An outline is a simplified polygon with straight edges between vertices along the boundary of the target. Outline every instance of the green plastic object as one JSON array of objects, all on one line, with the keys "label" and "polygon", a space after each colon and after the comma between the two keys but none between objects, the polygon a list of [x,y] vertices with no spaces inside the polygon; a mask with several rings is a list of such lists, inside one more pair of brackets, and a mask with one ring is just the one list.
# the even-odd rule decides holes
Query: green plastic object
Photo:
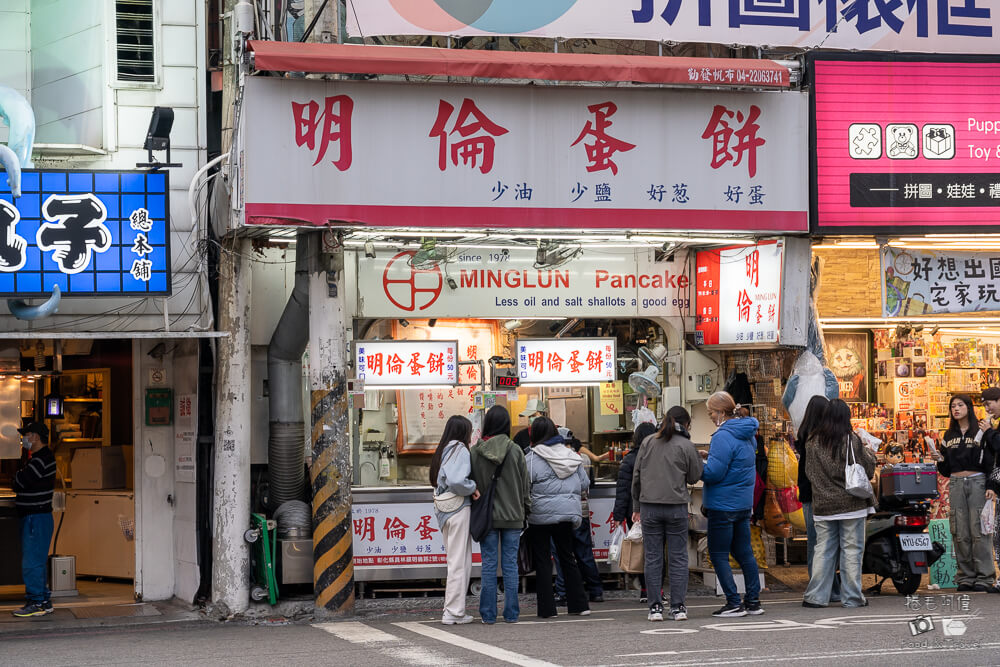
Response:
[{"label": "green plastic object", "polygon": [[255,513],[251,517],[251,528],[247,533],[250,544],[251,556],[253,566],[251,570],[254,585],[265,591],[270,604],[277,604],[278,588],[275,571],[277,542],[274,532],[276,524],[273,520],[268,520],[264,515]]}]

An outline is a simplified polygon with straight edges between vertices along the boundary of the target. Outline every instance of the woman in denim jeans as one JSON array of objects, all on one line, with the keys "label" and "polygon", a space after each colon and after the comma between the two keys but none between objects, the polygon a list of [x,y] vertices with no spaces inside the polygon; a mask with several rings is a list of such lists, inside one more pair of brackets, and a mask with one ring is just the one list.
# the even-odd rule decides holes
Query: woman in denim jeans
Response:
[{"label": "woman in denim jeans", "polygon": [[876,463],[875,457],[852,431],[849,407],[842,399],[833,399],[806,444],[806,470],[813,492],[813,518],[817,537],[810,578],[803,600],[803,607],[824,608],[830,601],[834,578],[839,563],[842,605],[847,608],[862,607],[869,605],[862,593],[862,562],[865,539],[865,525],[867,514],[874,513],[872,497],[859,498],[847,492],[845,469],[848,459],[848,446],[852,452],[851,459],[862,465],[868,478],[873,476]]},{"label": "woman in denim jeans", "polygon": [[509,438],[511,426],[509,414],[504,406],[496,405],[487,412],[484,419],[482,438],[471,450],[472,477],[481,493],[485,493],[489,487],[496,467],[503,462],[503,467],[498,478],[493,500],[493,530],[484,537],[480,544],[482,562],[480,606],[480,613],[483,624],[495,624],[497,615],[497,567],[499,561],[503,577],[505,595],[503,618],[507,623],[516,623],[519,618],[518,588],[519,576],[517,558],[521,534],[530,506],[530,488],[523,450]]},{"label": "woman in denim jeans", "polygon": [[[758,565],[752,550],[750,524],[753,502],[753,492],[756,480],[756,434],[759,424],[754,417],[737,417],[735,400],[726,392],[717,392],[707,400],[708,415],[719,428],[713,435],[702,475],[703,487],[703,506],[707,512],[709,554],[717,577],[726,597],[726,604],[711,615],[718,617],[739,617],[764,613],[759,600],[760,587]],[[741,601],[729,561],[730,553],[737,560],[744,578],[746,594]]]},{"label": "woman in denim jeans", "polygon": [[[815,395],[809,400],[794,442],[794,447],[799,457],[798,466],[798,481],[799,499],[802,504],[804,519],[807,531],[807,572],[811,575],[816,543],[816,533],[812,506],[813,498],[812,487],[806,471],[806,444],[818,425],[829,403],[829,399],[821,395]],[[835,577],[830,601],[839,601],[840,597],[839,577]]]}]

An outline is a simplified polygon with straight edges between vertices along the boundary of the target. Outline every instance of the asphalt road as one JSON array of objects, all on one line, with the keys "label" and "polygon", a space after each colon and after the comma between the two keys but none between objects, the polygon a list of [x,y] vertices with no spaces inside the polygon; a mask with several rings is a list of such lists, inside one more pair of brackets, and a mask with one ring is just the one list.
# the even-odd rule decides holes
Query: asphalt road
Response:
[{"label": "asphalt road", "polygon": [[[202,622],[33,633],[29,624],[22,633],[0,636],[0,665],[244,665],[253,664],[304,665],[518,665],[530,666],[795,664],[846,665],[1000,665],[1000,595],[972,594],[965,609],[957,594],[923,593],[920,611],[908,608],[905,599],[894,595],[872,599],[868,609],[803,609],[798,594],[777,594],[764,599],[764,616],[717,620],[709,614],[721,604],[714,598],[689,598],[690,621],[648,623],[645,609],[629,599],[596,604],[590,617],[561,616],[544,621],[534,618],[535,608],[523,605],[519,624],[441,626],[438,612],[402,609],[375,615],[363,615],[351,621],[276,625]],[[908,624],[922,614],[929,616],[934,628],[914,637]],[[932,597],[934,609],[927,611],[926,596]],[[950,636],[945,636],[945,618],[949,621]]]}]

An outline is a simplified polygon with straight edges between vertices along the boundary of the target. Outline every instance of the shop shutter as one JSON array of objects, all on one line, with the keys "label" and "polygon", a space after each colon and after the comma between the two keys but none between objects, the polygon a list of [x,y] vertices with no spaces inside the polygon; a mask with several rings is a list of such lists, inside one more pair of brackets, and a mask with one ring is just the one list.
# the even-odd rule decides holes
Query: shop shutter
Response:
[{"label": "shop shutter", "polygon": [[154,0],[116,0],[116,27],[117,77],[120,82],[128,82],[151,83],[155,81]]}]

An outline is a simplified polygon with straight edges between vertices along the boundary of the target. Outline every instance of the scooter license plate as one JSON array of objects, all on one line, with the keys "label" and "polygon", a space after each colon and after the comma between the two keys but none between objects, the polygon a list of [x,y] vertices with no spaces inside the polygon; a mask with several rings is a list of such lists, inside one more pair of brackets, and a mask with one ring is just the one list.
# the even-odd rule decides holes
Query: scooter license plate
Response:
[{"label": "scooter license plate", "polygon": [[930,551],[932,548],[930,535],[926,533],[914,533],[912,534],[903,534],[899,535],[900,544],[904,551]]}]

